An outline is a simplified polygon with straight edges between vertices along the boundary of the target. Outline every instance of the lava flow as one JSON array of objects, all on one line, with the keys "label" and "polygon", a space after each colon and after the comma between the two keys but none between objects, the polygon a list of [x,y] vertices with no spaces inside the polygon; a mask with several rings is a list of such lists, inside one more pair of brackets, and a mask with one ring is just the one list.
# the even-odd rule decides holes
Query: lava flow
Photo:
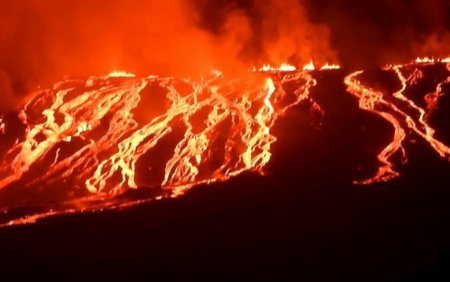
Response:
[{"label": "lava flow", "polygon": [[[355,181],[355,183],[362,184],[369,184],[388,181],[399,176],[399,172],[394,169],[395,165],[392,159],[396,154],[401,153],[402,162],[406,162],[406,152],[403,144],[406,138],[413,133],[427,141],[432,148],[442,157],[450,160],[450,148],[438,140],[434,137],[435,131],[428,123],[427,119],[437,107],[438,100],[443,94],[442,89],[442,85],[450,83],[450,77],[438,84],[435,92],[425,95],[424,99],[428,106],[423,108],[414,103],[413,99],[407,97],[405,93],[408,88],[416,84],[425,77],[419,67],[424,64],[433,64],[437,62],[447,62],[449,59],[437,60],[426,58],[422,59],[418,58],[415,64],[399,65],[390,65],[385,67],[384,71],[389,72],[393,72],[397,77],[402,87],[393,93],[385,93],[364,85],[358,79],[365,71],[358,71],[348,75],[345,79],[345,83],[348,87],[347,91],[356,96],[359,100],[359,105],[361,109],[369,111],[378,115],[389,122],[394,129],[393,139],[382,151],[378,156],[378,158],[381,164],[375,176],[371,178],[361,181]],[[447,70],[450,71],[450,64],[447,64]]]},{"label": "lava flow", "polygon": [[[0,202],[4,214],[8,216],[14,208],[35,205],[40,212],[30,212],[8,221],[8,225],[32,222],[49,215],[130,205],[130,201],[117,200],[128,191],[142,187],[155,187],[151,199],[179,196],[194,185],[223,181],[244,171],[254,171],[262,173],[271,156],[270,147],[277,138],[270,133],[276,119],[290,107],[308,98],[309,88],[315,85],[315,81],[308,73],[298,72],[280,82],[266,74],[250,73],[250,79],[227,80],[219,73],[198,81],[152,76],[144,78],[137,78],[127,72],[115,72],[105,77],[92,77],[86,80],[68,80],[55,84],[52,88],[35,93],[21,110],[19,116],[25,131],[4,154],[0,169],[0,190],[2,194]],[[285,93],[280,84],[295,79],[301,86],[293,93]],[[2,123],[1,129],[6,137],[15,125]]]},{"label": "lava flow", "polygon": [[[141,78],[123,71],[114,72],[107,76],[84,79],[69,79],[55,84],[52,88],[34,93],[16,114],[0,116],[0,153],[2,157],[0,168],[0,222],[1,226],[29,223],[51,215],[125,207],[147,201],[182,195],[190,188],[196,185],[223,181],[247,171],[264,174],[264,168],[271,158],[271,146],[278,139],[271,133],[276,120],[294,106],[305,101],[320,113],[326,114],[326,110],[310,96],[310,91],[321,81],[314,77],[322,72],[334,72],[340,65],[328,64],[318,67],[311,61],[301,69],[285,64],[275,68],[269,65],[252,69],[245,78],[228,79],[218,72],[198,80],[153,76]],[[346,76],[344,80],[348,92],[359,100],[359,109],[373,113],[389,123],[394,128],[392,140],[378,155],[379,165],[375,174],[363,180],[356,180],[355,184],[370,184],[389,181],[400,176],[398,167],[408,159],[405,141],[420,138],[442,157],[450,161],[450,148],[435,137],[435,129],[429,124],[429,119],[450,82],[448,59],[421,58],[410,64],[387,66],[378,72],[393,77],[398,85],[394,90],[379,89],[367,82],[366,71],[356,71]],[[431,93],[421,93],[420,99],[410,96],[410,91],[427,77],[424,67],[445,66],[445,76]]]}]

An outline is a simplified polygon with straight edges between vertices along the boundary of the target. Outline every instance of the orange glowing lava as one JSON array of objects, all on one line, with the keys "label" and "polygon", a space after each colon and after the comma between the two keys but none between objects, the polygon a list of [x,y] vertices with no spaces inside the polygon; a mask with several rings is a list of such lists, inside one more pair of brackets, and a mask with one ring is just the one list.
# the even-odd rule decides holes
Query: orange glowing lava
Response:
[{"label": "orange glowing lava", "polygon": [[[361,71],[354,72],[345,78],[345,83],[348,87],[347,91],[359,99],[359,108],[369,111],[381,117],[390,123],[394,129],[394,134],[391,142],[379,153],[378,158],[381,164],[376,175],[369,179],[355,182],[361,184],[369,184],[388,181],[399,176],[399,172],[395,170],[392,158],[395,154],[400,153],[404,162],[407,162],[405,149],[403,145],[405,139],[409,136],[411,131],[428,142],[431,147],[442,157],[450,160],[450,148],[434,137],[435,130],[427,123],[427,117],[435,107],[437,100],[441,95],[441,86],[446,83],[450,83],[450,77],[446,80],[438,84],[436,92],[426,95],[425,98],[428,104],[427,109],[421,108],[411,99],[405,95],[405,90],[422,78],[422,72],[414,65],[390,65],[385,68],[385,71],[394,72],[397,76],[401,84],[401,89],[393,93],[384,93],[363,85],[357,78],[365,72]],[[434,59],[424,58],[417,61],[419,64],[436,62]],[[412,110],[417,113],[416,115],[408,114],[406,109]],[[404,76],[404,71],[410,71],[410,76]],[[400,102],[405,103],[407,107],[405,110]],[[396,99],[394,100],[389,99],[390,94]],[[450,72],[450,64],[446,67]]]},{"label": "orange glowing lava", "polygon": [[[280,83],[257,72],[248,80],[235,79],[225,80],[222,75],[215,75],[196,81],[185,79],[155,77],[139,78],[125,72],[116,72],[104,77],[92,77],[86,80],[68,80],[55,84],[53,88],[37,92],[23,108],[23,118],[27,127],[25,136],[8,151],[0,167],[0,189],[12,189],[20,182],[30,189],[44,185],[57,185],[79,187],[63,199],[62,209],[15,220],[9,224],[29,222],[46,215],[76,211],[87,206],[93,209],[113,206],[108,200],[131,189],[142,187],[163,187],[154,199],[164,196],[175,197],[180,195],[193,186],[226,180],[245,171],[262,172],[271,157],[271,144],[277,140],[271,131],[276,119],[290,107],[306,98],[310,87],[315,85],[313,78],[306,73],[296,73],[291,77],[303,83],[304,87],[291,94],[284,92]],[[141,159],[149,159],[149,163],[142,173]],[[280,67],[291,72],[292,66],[284,65]],[[160,154],[164,146],[171,153]],[[99,201],[99,205],[85,204]]]},{"label": "orange glowing lava", "polygon": [[[47,216],[125,207],[151,200],[180,196],[195,185],[224,181],[248,170],[262,174],[272,155],[271,146],[278,139],[272,133],[276,120],[294,106],[306,100],[319,113],[326,114],[322,108],[310,95],[310,91],[318,82],[314,76],[319,72],[340,69],[338,64],[316,65],[311,61],[301,69],[285,63],[276,68],[269,65],[252,69],[245,78],[229,78],[217,70],[198,80],[156,76],[142,77],[123,71],[116,71],[106,76],[83,79],[69,79],[57,83],[49,89],[39,91],[31,95],[18,112],[18,119],[26,129],[23,136],[17,138],[3,154],[0,166],[0,193],[0,215],[7,215],[14,208],[36,204],[40,209],[21,215],[13,216],[7,221],[0,222],[0,226],[30,223]],[[395,76],[401,86],[395,91],[378,90],[363,84],[364,71],[357,71],[346,76],[344,80],[348,92],[358,99],[360,109],[371,112],[388,122],[393,128],[393,138],[378,155],[379,166],[375,175],[367,179],[355,181],[356,184],[369,184],[388,181],[400,176],[395,156],[399,156],[402,163],[408,161],[404,142],[413,136],[423,139],[440,156],[450,161],[450,148],[435,137],[435,129],[430,126],[428,119],[437,108],[439,99],[444,95],[443,85],[450,84],[450,77],[438,83],[436,90],[424,96],[425,108],[408,96],[407,90],[425,78],[421,67],[449,61],[445,59],[421,58],[410,64],[386,66],[383,71]],[[139,190],[152,191],[144,200],[128,199],[129,192]],[[0,135],[8,135],[10,125],[0,115]],[[28,194],[24,199],[20,198],[21,193]],[[446,67],[450,73],[450,62]]]}]

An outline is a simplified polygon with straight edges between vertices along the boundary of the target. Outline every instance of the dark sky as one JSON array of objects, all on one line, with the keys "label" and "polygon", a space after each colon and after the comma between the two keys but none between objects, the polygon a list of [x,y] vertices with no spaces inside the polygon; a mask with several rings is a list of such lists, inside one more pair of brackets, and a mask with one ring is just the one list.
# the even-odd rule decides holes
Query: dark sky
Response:
[{"label": "dark sky", "polygon": [[[446,56],[450,55],[450,2],[445,0],[389,0],[369,1],[347,0],[305,0],[291,1],[279,1],[290,4],[293,8],[292,2],[299,3],[307,22],[315,26],[325,26],[329,33],[319,34],[328,40],[331,48],[336,51],[338,61],[346,66],[359,67],[378,65],[394,61],[401,62],[409,61],[412,57],[429,55]],[[255,37],[250,47],[254,49],[260,39],[264,37],[264,31],[260,26],[266,15],[262,14],[259,7],[263,6],[268,1],[248,0],[222,1],[206,1],[198,0],[205,3],[203,11],[204,24],[216,31],[225,18],[223,11],[244,10],[251,20]],[[304,19],[297,19],[298,23],[306,20]],[[221,8],[217,9],[217,2]]]},{"label": "dark sky", "polygon": [[372,1],[340,0],[178,0],[113,0],[109,1],[97,0],[25,0],[21,1],[0,1],[0,94],[2,98],[1,110],[16,105],[18,98],[40,85],[47,86],[67,75],[79,75],[104,74],[116,69],[123,69],[145,75],[156,73],[160,74],[199,75],[217,68],[231,72],[246,71],[249,66],[266,63],[279,64],[286,62],[301,65],[313,58],[317,62],[337,62],[352,68],[360,68],[394,62],[404,62],[426,54],[440,56],[449,54],[450,32],[450,2],[445,0],[386,0]]},{"label": "dark sky", "polygon": [[311,20],[326,24],[331,29],[331,45],[338,51],[340,60],[347,65],[357,67],[374,64],[383,64],[394,61],[405,62],[416,56],[434,55],[439,56],[448,56],[450,52],[449,44],[450,40],[449,32],[450,28],[450,2],[445,0],[387,0],[371,1],[315,0],[306,0]]}]

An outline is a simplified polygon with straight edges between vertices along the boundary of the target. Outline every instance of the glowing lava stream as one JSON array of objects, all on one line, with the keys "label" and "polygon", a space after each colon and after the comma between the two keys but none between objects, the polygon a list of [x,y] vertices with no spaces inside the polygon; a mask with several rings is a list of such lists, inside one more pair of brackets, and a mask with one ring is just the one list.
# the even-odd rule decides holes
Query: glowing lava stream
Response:
[{"label": "glowing lava stream", "polygon": [[[403,66],[411,67],[413,65],[394,65],[385,67],[385,71],[392,71],[396,74],[402,85],[401,89],[393,93],[393,97],[400,101],[407,103],[410,109],[415,110],[419,115],[418,121],[413,118],[395,104],[387,100],[384,93],[365,86],[356,78],[365,72],[357,71],[347,76],[344,81],[347,86],[347,91],[359,99],[359,108],[369,111],[378,115],[389,122],[394,127],[394,135],[392,141],[379,153],[378,158],[381,164],[376,175],[369,179],[361,181],[355,181],[356,184],[369,184],[388,181],[399,176],[399,174],[394,168],[394,164],[391,160],[394,154],[398,152],[402,153],[403,161],[406,162],[406,155],[403,143],[408,134],[402,126],[403,122],[408,128],[427,141],[434,150],[442,157],[450,160],[450,148],[438,140],[434,138],[434,129],[429,126],[426,119],[436,107],[438,98],[442,95],[442,86],[447,83],[450,83],[450,76],[446,80],[438,84],[436,91],[425,96],[428,105],[427,109],[423,109],[416,105],[413,100],[409,99],[404,93],[408,86],[413,84],[422,78],[422,72],[416,68],[409,77],[405,77],[402,71]],[[434,63],[435,61],[427,58],[425,59],[418,59],[417,63]],[[403,117],[404,121],[399,120],[397,116]],[[450,63],[446,67],[450,72]]]},{"label": "glowing lava stream", "polygon": [[[58,208],[12,220],[8,224],[30,223],[40,218],[52,215],[123,206],[131,203],[114,204],[113,197],[120,195],[131,188],[159,186],[166,192],[155,195],[154,200],[166,196],[177,197],[194,185],[226,180],[245,171],[256,171],[261,173],[271,157],[270,146],[277,139],[270,132],[277,118],[289,108],[308,98],[309,88],[317,83],[307,72],[296,72],[279,82],[262,74],[251,74],[251,80],[224,80],[222,75],[211,76],[200,81],[152,76],[147,78],[137,78],[127,72],[115,72],[108,76],[78,80],[69,80],[55,84],[53,88],[36,93],[24,107],[21,116],[27,127],[24,137],[7,152],[0,167],[0,189],[16,189],[16,185],[29,188],[55,185],[62,189],[67,186],[86,187],[81,191],[77,189],[75,195],[59,200]],[[165,140],[177,138],[170,134],[181,133],[169,159],[155,160],[164,163],[164,171],[159,183],[138,182],[137,173],[138,162],[145,156],[158,151],[157,146]],[[135,112],[140,109],[143,91],[156,88],[164,92],[162,108],[155,109],[150,105],[144,105],[146,122],[137,118]],[[297,80],[304,85],[293,93],[284,93],[282,84],[291,79]],[[64,146],[69,146],[75,151],[68,153]],[[0,209],[7,214],[10,205]],[[145,173],[152,173],[151,163]],[[9,130],[2,125],[2,131]],[[291,67],[283,66],[291,71]]]},{"label": "glowing lava stream", "polygon": [[[262,174],[271,157],[271,146],[277,139],[271,132],[276,120],[292,107],[303,101],[309,102],[315,110],[325,113],[310,96],[310,90],[318,83],[309,72],[339,69],[338,65],[328,64],[317,68],[312,61],[300,70],[286,63],[277,68],[266,65],[261,68],[254,68],[245,79],[225,79],[221,71],[196,81],[171,77],[166,78],[155,76],[140,78],[130,73],[119,71],[103,77],[92,77],[85,80],[68,80],[57,83],[52,88],[32,94],[21,110],[18,117],[26,128],[24,134],[1,156],[0,171],[0,226],[31,223],[48,216],[126,207],[143,202],[181,195],[195,185],[224,181],[245,171],[253,171]],[[358,79],[363,71],[354,72],[343,79],[348,91],[358,99],[360,108],[378,115],[390,123],[394,129],[393,140],[377,155],[381,164],[373,177],[354,183],[367,184],[388,181],[399,176],[392,158],[399,153],[406,160],[404,141],[413,133],[427,142],[442,157],[450,160],[450,148],[434,137],[434,130],[427,121],[444,92],[443,86],[450,83],[450,77],[438,84],[435,92],[425,95],[426,109],[422,108],[406,95],[408,88],[422,79],[424,75],[418,66],[447,62],[448,60],[423,58],[411,64],[387,66],[384,70],[396,75],[402,87],[393,93],[384,93],[366,86]],[[15,125],[0,116],[0,136],[7,136]],[[128,193],[141,187],[140,191],[152,191],[144,197],[134,198]],[[14,215],[15,209],[29,208],[32,202],[31,210]],[[22,201],[22,192],[27,196]],[[450,72],[450,63],[446,66]]]}]

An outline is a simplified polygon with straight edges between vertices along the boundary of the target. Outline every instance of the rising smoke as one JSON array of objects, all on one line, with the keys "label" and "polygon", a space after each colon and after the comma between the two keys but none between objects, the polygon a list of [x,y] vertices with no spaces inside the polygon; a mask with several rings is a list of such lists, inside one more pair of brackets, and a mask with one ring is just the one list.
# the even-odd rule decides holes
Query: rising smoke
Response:
[{"label": "rising smoke", "polygon": [[46,86],[66,75],[84,76],[94,74],[106,74],[113,70],[122,69],[144,75],[150,74],[198,76],[217,68],[230,72],[245,72],[250,66],[264,63],[279,64],[285,62],[299,65],[311,60],[337,62],[353,68],[396,61],[406,61],[415,56],[430,55],[440,56],[449,54],[450,4],[444,0],[383,0],[370,3],[366,1],[312,0],[215,0],[156,0],[152,1],[138,0],[24,0],[20,1],[0,1],[0,94],[2,101],[0,110],[7,109],[18,103],[18,98],[40,85]]}]

